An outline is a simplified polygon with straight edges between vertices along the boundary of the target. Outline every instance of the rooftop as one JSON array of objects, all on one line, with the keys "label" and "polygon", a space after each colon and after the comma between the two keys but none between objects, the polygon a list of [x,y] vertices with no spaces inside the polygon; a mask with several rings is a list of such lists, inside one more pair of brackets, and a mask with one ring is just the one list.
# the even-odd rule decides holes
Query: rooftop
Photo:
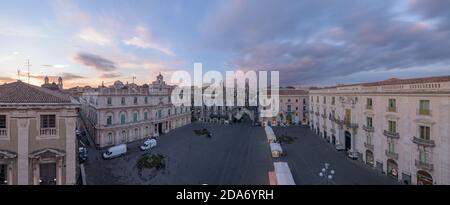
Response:
[{"label": "rooftop", "polygon": [[312,90],[329,89],[331,89],[339,87],[360,86],[374,86],[395,85],[408,84],[427,83],[448,82],[450,81],[450,75],[446,76],[441,76],[425,77],[421,78],[403,79],[393,78],[382,81],[365,83],[349,84],[340,84],[335,86],[331,86],[319,88],[312,88]]},{"label": "rooftop", "polygon": [[36,103],[43,104],[47,103],[48,104],[55,104],[72,103],[70,96],[57,91],[50,90],[45,88],[38,87],[30,84],[25,83],[21,81],[17,81],[17,82],[0,85],[0,103],[8,103],[25,104],[29,103],[32,104]]}]

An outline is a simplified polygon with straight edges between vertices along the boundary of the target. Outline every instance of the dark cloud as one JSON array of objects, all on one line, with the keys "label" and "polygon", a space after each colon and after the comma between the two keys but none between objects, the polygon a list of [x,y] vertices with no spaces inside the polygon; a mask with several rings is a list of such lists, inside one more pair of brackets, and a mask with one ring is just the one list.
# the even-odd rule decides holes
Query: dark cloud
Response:
[{"label": "dark cloud", "polygon": [[74,58],[77,62],[84,65],[95,69],[101,71],[112,71],[116,69],[116,66],[114,62],[98,55],[86,53],[77,53],[75,57]]},{"label": "dark cloud", "polygon": [[[345,76],[360,72],[378,70],[401,69],[438,63],[450,63],[450,27],[444,27],[450,22],[449,13],[446,5],[450,1],[414,1],[402,9],[407,13],[395,12],[393,8],[398,6],[395,1],[352,1],[348,0],[334,1],[269,1],[263,0],[245,1],[231,0],[225,2],[215,11],[205,23],[204,30],[207,42],[217,49],[226,49],[236,55],[231,64],[248,69],[262,69],[279,70],[281,81],[287,84],[308,83],[315,82],[335,76]],[[421,15],[421,20],[400,20],[406,15]],[[438,23],[434,24],[429,21],[431,18],[438,19]]]},{"label": "dark cloud", "polygon": [[105,72],[107,73],[102,73],[100,77],[103,78],[114,78],[121,77],[122,75],[121,73],[115,72]]},{"label": "dark cloud", "polygon": [[[30,78],[39,80],[44,81],[44,77],[48,77],[51,82],[57,82],[57,81],[60,76],[63,80],[64,81],[70,81],[87,78],[85,77],[80,75],[69,73],[62,73],[58,75],[38,75],[30,74]],[[25,73],[22,73],[21,76],[26,78],[29,76]]]}]

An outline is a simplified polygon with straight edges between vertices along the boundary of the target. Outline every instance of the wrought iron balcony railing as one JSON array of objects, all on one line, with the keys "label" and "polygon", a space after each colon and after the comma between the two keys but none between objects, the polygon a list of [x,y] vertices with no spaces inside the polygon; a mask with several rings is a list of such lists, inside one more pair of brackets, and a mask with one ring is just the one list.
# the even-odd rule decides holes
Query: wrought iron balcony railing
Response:
[{"label": "wrought iron balcony railing", "polygon": [[435,144],[434,140],[426,139],[415,137],[413,137],[413,142],[416,144],[428,147],[434,147],[435,145]]},{"label": "wrought iron balcony railing", "polygon": [[431,172],[432,170],[433,172],[434,166],[432,163],[424,162],[419,160],[415,160],[415,166],[419,169],[421,169],[426,170]]},{"label": "wrought iron balcony railing", "polygon": [[384,130],[383,135],[385,135],[387,137],[395,139],[399,139],[400,137],[399,133],[386,130]]}]

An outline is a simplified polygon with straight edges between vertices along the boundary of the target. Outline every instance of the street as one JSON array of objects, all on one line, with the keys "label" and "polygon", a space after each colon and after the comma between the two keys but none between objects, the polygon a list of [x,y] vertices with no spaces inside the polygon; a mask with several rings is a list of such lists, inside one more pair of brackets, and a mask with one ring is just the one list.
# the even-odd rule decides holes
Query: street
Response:
[{"label": "street", "polygon": [[[144,152],[139,149],[142,141],[135,142],[128,144],[128,152],[126,156],[104,161],[101,157],[101,151],[90,148],[89,153],[89,159],[86,164],[87,185],[99,184],[104,185],[127,184],[150,185],[199,185],[203,184],[218,185],[269,185],[268,172],[273,170],[273,161],[287,161],[297,185],[310,185],[325,184],[324,180],[318,175],[325,162],[329,162],[336,173],[330,184],[397,184],[396,182],[362,163],[350,160],[342,153],[338,152],[329,144],[313,133],[306,127],[301,126],[289,127],[275,127],[274,130],[277,135],[286,134],[298,138],[291,144],[283,144],[283,148],[288,155],[273,160],[263,127],[255,127],[246,123],[227,125],[197,122],[172,131],[168,134],[161,136],[156,148],[148,152],[165,155],[166,167],[161,170],[144,170],[140,175],[136,166],[137,161]],[[213,138],[195,135],[194,130],[208,128]]]}]

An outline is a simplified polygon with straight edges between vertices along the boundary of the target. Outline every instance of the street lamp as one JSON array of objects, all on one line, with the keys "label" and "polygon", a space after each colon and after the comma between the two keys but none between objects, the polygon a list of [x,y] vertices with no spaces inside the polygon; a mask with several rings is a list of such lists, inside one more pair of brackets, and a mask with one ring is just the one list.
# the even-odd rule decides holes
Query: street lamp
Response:
[{"label": "street lamp", "polygon": [[329,163],[325,163],[324,166],[325,167],[321,169],[321,172],[319,172],[319,176],[324,179],[327,185],[330,183],[333,178],[334,174],[335,176],[335,171],[331,169],[330,170],[330,165]]}]

